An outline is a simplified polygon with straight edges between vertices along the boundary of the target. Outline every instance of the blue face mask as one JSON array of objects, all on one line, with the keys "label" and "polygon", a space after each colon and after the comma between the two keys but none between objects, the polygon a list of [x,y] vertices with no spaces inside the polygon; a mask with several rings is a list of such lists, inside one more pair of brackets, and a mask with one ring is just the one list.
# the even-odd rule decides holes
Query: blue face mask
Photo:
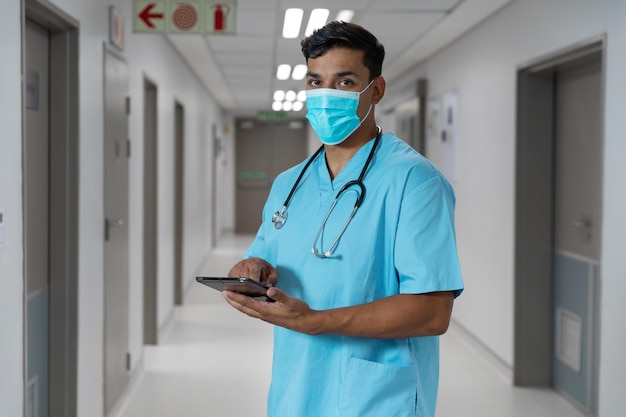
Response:
[{"label": "blue face mask", "polygon": [[[374,80],[373,80],[360,92],[345,91],[329,88],[321,88],[306,91],[306,99],[307,113],[306,117],[321,141],[327,145],[336,145],[341,143],[347,139],[362,123],[357,113],[360,95],[370,87]],[[372,106],[371,104],[363,120],[367,118],[371,111]]]}]

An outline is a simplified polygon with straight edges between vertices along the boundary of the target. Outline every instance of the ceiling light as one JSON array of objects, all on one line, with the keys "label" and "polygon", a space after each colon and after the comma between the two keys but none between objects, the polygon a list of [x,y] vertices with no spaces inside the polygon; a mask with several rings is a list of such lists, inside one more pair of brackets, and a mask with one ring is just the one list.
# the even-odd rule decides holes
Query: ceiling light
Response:
[{"label": "ceiling light", "polygon": [[282,101],[274,101],[272,105],[272,109],[275,111],[278,111],[282,110]]},{"label": "ceiling light", "polygon": [[303,102],[299,101],[297,101],[293,103],[293,111],[298,111],[302,110],[304,105]]},{"label": "ceiling light", "polygon": [[273,99],[275,101],[283,101],[285,97],[285,91],[283,90],[277,90],[274,92]]},{"label": "ceiling light", "polygon": [[296,99],[296,92],[292,90],[290,90],[286,92],[285,96],[285,100],[291,102],[295,101]]},{"label": "ceiling light", "polygon": [[350,22],[352,19],[354,15],[354,11],[352,10],[341,10],[340,13],[339,11],[335,20],[338,21]]},{"label": "ceiling light", "polygon": [[293,106],[293,103],[288,101],[286,101],[282,103],[282,110],[287,111],[291,111]]},{"label": "ceiling light", "polygon": [[326,24],[329,14],[329,9],[314,9],[311,13],[307,27],[305,32],[305,36],[308,36],[313,33],[313,31],[320,28]]},{"label": "ceiling light", "polygon": [[297,95],[297,100],[301,102],[305,102],[306,100],[306,91],[304,90],[300,90]]},{"label": "ceiling light", "polygon": [[288,80],[291,72],[291,66],[288,64],[280,64],[277,69],[276,76],[277,80]]},{"label": "ceiling light", "polygon": [[303,9],[294,8],[290,8],[285,11],[283,30],[283,38],[297,38],[300,33],[300,29],[302,21],[303,13]]},{"label": "ceiling light", "polygon": [[304,79],[307,71],[307,66],[303,64],[299,64],[294,67],[294,68],[291,76],[293,80],[300,80]]}]

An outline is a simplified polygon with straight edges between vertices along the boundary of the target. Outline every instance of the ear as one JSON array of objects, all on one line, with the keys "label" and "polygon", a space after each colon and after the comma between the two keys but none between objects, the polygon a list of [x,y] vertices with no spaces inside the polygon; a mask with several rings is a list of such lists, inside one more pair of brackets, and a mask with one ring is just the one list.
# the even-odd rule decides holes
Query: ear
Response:
[{"label": "ear", "polygon": [[377,104],[380,102],[384,95],[386,87],[386,83],[385,79],[381,76],[378,76],[374,81],[372,87],[373,91],[372,98],[372,104]]}]

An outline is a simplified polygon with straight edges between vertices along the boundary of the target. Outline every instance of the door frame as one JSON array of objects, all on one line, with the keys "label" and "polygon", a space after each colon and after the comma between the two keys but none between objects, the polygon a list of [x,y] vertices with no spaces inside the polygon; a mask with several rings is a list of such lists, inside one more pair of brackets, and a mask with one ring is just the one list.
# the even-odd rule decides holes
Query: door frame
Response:
[{"label": "door frame", "polygon": [[[22,40],[24,36],[25,19],[29,19],[50,30],[50,102],[54,104],[50,106],[50,171],[56,174],[50,177],[49,189],[50,193],[49,215],[52,220],[49,225],[49,236],[55,236],[54,245],[49,245],[49,272],[50,276],[49,297],[49,356],[49,379],[55,383],[49,384],[49,417],[75,417],[77,413],[78,326],[78,284],[79,176],[79,22],[52,4],[39,0],[22,0]],[[24,103],[25,85],[22,81],[22,95]],[[25,132],[25,116],[23,112],[22,123]],[[26,359],[24,365],[24,380],[26,381]],[[24,326],[26,326],[26,310],[24,310]],[[22,67],[24,72],[25,65],[23,60]]]},{"label": "door frame", "polygon": [[184,296],[183,264],[184,250],[183,252],[184,240],[184,181],[185,123],[185,106],[179,101],[175,99],[174,108],[174,147],[175,151],[174,160],[174,264],[174,305],[182,305]]},{"label": "door frame", "polygon": [[159,213],[158,206],[158,88],[157,84],[144,75],[143,89],[144,111],[143,120],[144,126],[143,151],[144,155],[143,210],[143,333],[143,344],[158,344],[158,258],[158,217]]},{"label": "door frame", "polygon": [[552,370],[554,337],[553,306],[554,190],[554,171],[555,157],[553,108],[555,104],[554,91],[554,73],[557,66],[574,62],[599,53],[603,62],[605,58],[606,36],[601,35],[525,64],[518,67],[517,88],[516,165],[514,282],[514,338],[513,383],[518,386],[552,386]]}]

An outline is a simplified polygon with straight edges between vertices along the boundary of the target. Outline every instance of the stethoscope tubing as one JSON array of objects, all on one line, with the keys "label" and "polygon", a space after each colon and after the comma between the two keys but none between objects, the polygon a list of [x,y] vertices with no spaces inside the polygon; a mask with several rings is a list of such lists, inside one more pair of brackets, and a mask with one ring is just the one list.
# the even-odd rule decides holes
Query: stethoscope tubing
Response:
[{"label": "stethoscope tubing", "polygon": [[[320,258],[324,258],[332,256],[332,251],[338,243],[356,212],[361,205],[366,195],[366,188],[363,182],[364,177],[380,141],[382,134],[381,128],[377,126],[377,134],[371,150],[357,180],[348,181],[338,192],[315,237],[312,250],[316,257]],[[353,209],[347,221],[344,225],[340,233],[327,251],[321,253],[317,251],[316,247],[318,239],[341,194],[355,185],[359,187],[360,191],[358,195]],[[287,220],[287,209],[292,198],[303,176],[311,164],[325,148],[323,144],[308,160],[298,176],[287,197],[281,209],[272,215],[272,221],[276,229],[280,229]]]}]

